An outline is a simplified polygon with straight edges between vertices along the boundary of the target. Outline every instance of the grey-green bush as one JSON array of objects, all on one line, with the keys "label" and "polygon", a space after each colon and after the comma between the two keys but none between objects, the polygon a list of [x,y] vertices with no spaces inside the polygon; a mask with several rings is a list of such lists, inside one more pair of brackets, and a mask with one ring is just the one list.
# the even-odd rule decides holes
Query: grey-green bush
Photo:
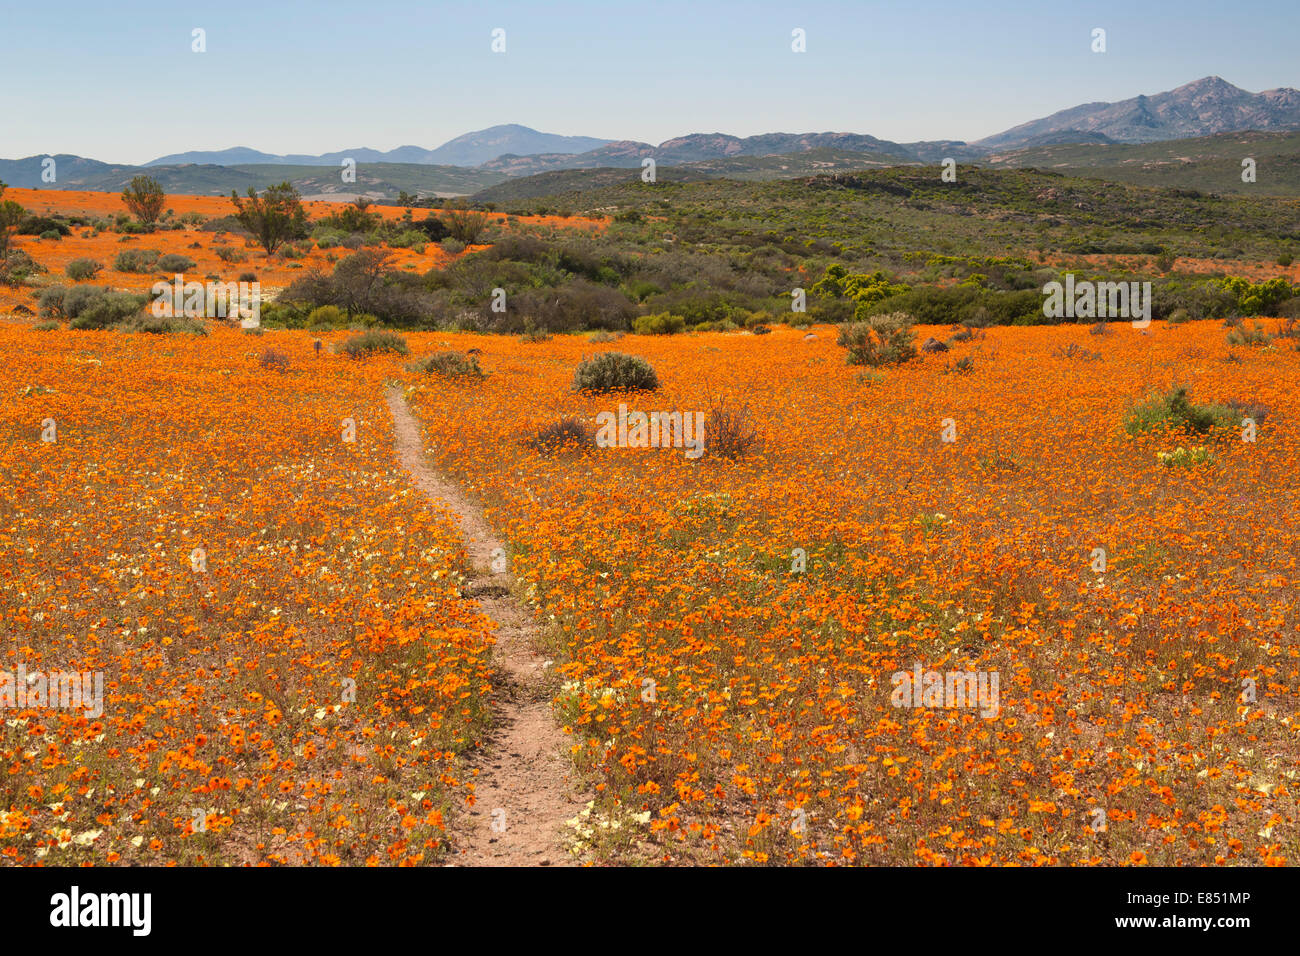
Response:
[{"label": "grey-green bush", "polygon": [[642,358],[615,352],[607,352],[582,361],[575,371],[574,388],[579,391],[597,393],[623,391],[633,392],[658,390],[659,386],[657,375],[652,367]]},{"label": "grey-green bush", "polygon": [[351,337],[342,344],[341,351],[353,359],[360,359],[373,354],[387,352],[405,355],[410,351],[404,338],[397,333],[384,330],[373,329]]},{"label": "grey-green bush", "polygon": [[411,371],[437,374],[447,379],[483,379],[487,374],[480,367],[476,356],[466,356],[453,352],[445,352],[435,354],[412,364]]},{"label": "grey-green bush", "polygon": [[139,296],[126,293],[109,291],[99,287],[79,286],[69,290],[64,299],[65,310],[71,319],[70,329],[102,329],[136,316],[148,300],[148,296]]},{"label": "grey-green bush", "polygon": [[837,344],[848,349],[848,364],[875,367],[898,364],[911,360],[916,354],[912,317],[902,311],[870,316],[863,321],[844,324],[839,327]]},{"label": "grey-green bush", "polygon": [[157,261],[156,268],[162,272],[171,273],[183,273],[194,268],[196,264],[195,260],[180,254],[170,253],[160,257]]},{"label": "grey-green bush", "polygon": [[81,281],[92,279],[103,267],[101,263],[89,258],[77,258],[68,263],[65,269],[65,273],[74,280]]},{"label": "grey-green bush", "polygon": [[137,250],[124,250],[117,255],[114,262],[114,269],[121,272],[137,273],[150,272],[159,259],[160,254],[157,250],[139,249]]},{"label": "grey-green bush", "polygon": [[57,284],[46,287],[41,293],[38,300],[39,313],[43,316],[65,317],[65,296],[68,291],[66,287]]}]

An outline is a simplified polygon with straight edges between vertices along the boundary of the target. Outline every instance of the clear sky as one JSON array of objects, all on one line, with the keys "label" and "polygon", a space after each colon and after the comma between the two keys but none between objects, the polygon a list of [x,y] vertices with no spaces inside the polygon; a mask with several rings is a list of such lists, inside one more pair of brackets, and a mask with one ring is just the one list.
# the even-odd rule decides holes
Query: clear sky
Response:
[{"label": "clear sky", "polygon": [[[897,141],[976,139],[1077,104],[1163,91],[1212,74],[1251,91],[1300,85],[1300,0],[988,0],[819,0],[815,2],[625,0],[444,3],[437,0],[194,0],[64,0],[58,3],[0,0],[0,159],[66,152],[111,162],[139,163],[173,152],[241,145],[276,153],[436,145],[465,132],[512,121],[552,133],[652,142],[694,132],[730,133],[850,131]],[[1091,53],[1091,30],[1107,29],[1107,53]],[[791,52],[791,30],[806,30],[807,53]],[[206,30],[206,53],[191,52],[193,28]],[[506,53],[491,52],[491,31],[506,30]]]}]

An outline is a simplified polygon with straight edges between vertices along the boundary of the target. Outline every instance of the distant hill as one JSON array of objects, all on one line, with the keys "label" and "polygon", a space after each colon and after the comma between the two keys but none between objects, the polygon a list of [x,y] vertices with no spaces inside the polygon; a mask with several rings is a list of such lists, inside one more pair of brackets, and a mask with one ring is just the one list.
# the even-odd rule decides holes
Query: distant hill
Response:
[{"label": "distant hill", "polygon": [[544,133],[516,124],[507,124],[465,134],[449,141],[431,151],[428,162],[448,165],[477,166],[504,154],[528,155],[541,153],[560,154],[579,154],[604,146],[610,140],[581,136],[566,136]]},{"label": "distant hill", "polygon": [[1135,143],[1194,137],[1245,130],[1265,131],[1300,128],[1300,91],[1286,87],[1253,94],[1239,88],[1216,76],[1209,76],[1170,91],[1149,96],[1143,95],[1115,103],[1091,103],[1073,107],[977,141],[974,145],[990,151],[1047,142],[1042,137],[1055,136],[1055,142],[1076,141],[1099,134],[1114,142]]},{"label": "distant hill", "polygon": [[411,146],[402,146],[386,152],[362,147],[316,155],[298,154],[281,155],[265,153],[246,147],[206,151],[192,151],[160,157],[144,165],[149,166],[192,164],[230,165],[269,164],[296,165],[338,165],[349,158],[359,163],[403,163],[437,165],[476,166],[505,153],[580,153],[600,147],[610,141],[590,137],[549,134],[516,124],[508,124],[464,134],[434,149]]},{"label": "distant hill", "polygon": [[[796,153],[759,156],[735,156],[674,165],[656,165],[656,182],[661,183],[695,182],[723,178],[746,181],[763,181],[917,164],[890,154],[867,155],[846,150],[814,149]],[[640,182],[640,162],[632,166],[553,170],[524,177],[514,177],[475,193],[472,199],[483,202],[500,202],[535,198],[560,194],[582,193],[618,184]]]},{"label": "distant hill", "polygon": [[858,133],[824,133],[796,134],[774,133],[742,138],[719,133],[690,135],[667,140],[657,145],[634,141],[616,141],[580,154],[503,155],[483,164],[483,168],[499,171],[513,177],[528,176],[556,169],[639,168],[646,157],[653,158],[659,166],[678,166],[705,161],[745,157],[782,156],[817,150],[830,150],[840,154],[851,153],[877,161],[913,163],[921,160],[906,146]]},{"label": "distant hill", "polygon": [[49,157],[41,155],[12,160],[0,159],[0,180],[10,186],[28,188],[92,189],[96,187],[84,184],[119,171],[137,169],[129,166],[116,166],[98,161],[68,154],[58,154],[52,157],[55,161],[54,171],[56,179],[53,184],[42,181],[43,161]]},{"label": "distant hill", "polygon": [[[395,198],[399,191],[440,196],[477,194],[485,198],[523,198],[593,188],[592,183],[624,182],[610,170],[639,170],[647,156],[655,160],[660,179],[686,181],[724,177],[741,180],[788,178],[893,165],[936,165],[949,157],[962,164],[1086,170],[1089,177],[1228,193],[1252,190],[1263,195],[1294,196],[1300,142],[1282,135],[1276,140],[1250,138],[1300,130],[1300,91],[1286,87],[1253,94],[1212,75],[1164,93],[1111,103],[1087,103],[1018,126],[974,143],[946,140],[899,143],[850,132],[770,133],[741,137],[723,133],[693,133],[657,143],[550,134],[516,124],[499,125],[458,136],[433,150],[411,145],[383,151],[360,147],[316,155],[267,153],[246,147],[178,153],[160,157],[144,167],[116,165],[70,155],[57,156],[58,179],[54,185],[41,182],[41,156],[0,161],[0,179],[15,186],[120,190],[131,177],[144,171],[160,179],[167,191],[206,194],[261,188],[288,179],[309,195],[362,193]],[[1244,142],[1268,158],[1268,169],[1255,184],[1241,184],[1238,170]],[[358,183],[342,184],[338,168],[348,158],[356,160]],[[545,177],[563,171],[591,172],[591,176]]]},{"label": "distant hill", "polygon": [[[1066,144],[1030,147],[990,154],[986,165],[998,167],[1031,167],[1080,176],[1154,187],[1176,188],[1225,195],[1300,196],[1300,131],[1279,132],[1235,132],[1206,137],[1139,144]],[[1246,183],[1241,180],[1242,160],[1248,156],[1256,161],[1256,182]]]}]

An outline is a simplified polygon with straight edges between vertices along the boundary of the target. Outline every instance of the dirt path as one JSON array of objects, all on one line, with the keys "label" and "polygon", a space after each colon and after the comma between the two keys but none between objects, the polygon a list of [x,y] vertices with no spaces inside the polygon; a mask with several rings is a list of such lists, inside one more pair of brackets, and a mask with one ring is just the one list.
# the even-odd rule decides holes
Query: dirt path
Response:
[{"label": "dirt path", "polygon": [[476,803],[461,821],[464,830],[455,841],[459,852],[454,861],[462,865],[559,865],[574,862],[564,845],[564,821],[573,817],[585,799],[574,795],[570,780],[572,765],[563,754],[568,742],[553,720],[544,659],[535,650],[536,627],[528,612],[511,594],[512,578],[509,571],[494,573],[493,560],[506,552],[479,510],[454,483],[435,473],[427,464],[419,424],[411,414],[399,388],[391,388],[386,395],[394,419],[397,457],[424,495],[446,504],[457,516],[474,575],[464,591],[497,626],[493,658],[499,672],[493,691],[494,723],[481,756],[477,758]]}]

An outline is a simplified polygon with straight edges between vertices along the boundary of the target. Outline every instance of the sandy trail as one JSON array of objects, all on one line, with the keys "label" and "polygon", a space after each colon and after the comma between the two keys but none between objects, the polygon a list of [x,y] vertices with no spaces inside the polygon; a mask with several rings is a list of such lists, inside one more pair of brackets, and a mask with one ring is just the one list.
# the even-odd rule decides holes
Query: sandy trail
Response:
[{"label": "sandy trail", "polygon": [[510,572],[494,573],[493,562],[506,552],[479,509],[455,484],[433,471],[426,462],[419,424],[412,415],[398,387],[389,389],[386,397],[394,419],[397,457],[424,495],[445,505],[456,514],[474,575],[464,590],[495,624],[496,643],[492,655],[498,671],[493,691],[494,722],[481,753],[473,760],[479,771],[476,784],[476,803],[452,830],[457,864],[483,866],[560,865],[575,862],[564,845],[564,821],[573,817],[585,799],[577,796],[571,783],[572,765],[563,754],[568,742],[553,720],[545,661],[536,650],[537,628],[526,608],[513,596]]}]

